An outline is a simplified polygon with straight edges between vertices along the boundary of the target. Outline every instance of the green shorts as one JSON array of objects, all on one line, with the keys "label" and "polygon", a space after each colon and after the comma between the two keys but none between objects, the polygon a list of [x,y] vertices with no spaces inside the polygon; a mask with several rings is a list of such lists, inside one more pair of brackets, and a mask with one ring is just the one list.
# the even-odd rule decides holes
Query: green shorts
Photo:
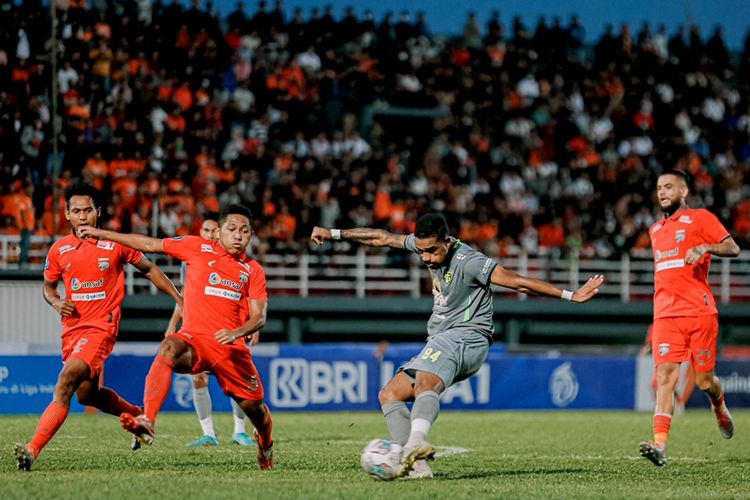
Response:
[{"label": "green shorts", "polygon": [[412,379],[416,378],[416,371],[422,371],[435,374],[443,381],[445,388],[470,377],[479,370],[487,357],[491,341],[485,336],[477,332],[450,332],[450,331],[429,337],[425,346],[418,355],[413,358],[399,369]]}]

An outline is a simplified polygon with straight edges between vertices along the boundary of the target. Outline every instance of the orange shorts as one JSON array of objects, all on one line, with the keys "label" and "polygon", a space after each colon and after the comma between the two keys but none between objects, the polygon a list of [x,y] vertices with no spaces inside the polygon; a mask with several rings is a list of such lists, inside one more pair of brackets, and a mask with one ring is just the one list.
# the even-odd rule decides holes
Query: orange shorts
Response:
[{"label": "orange shorts", "polygon": [[181,331],[174,334],[183,340],[191,346],[197,358],[192,368],[192,373],[196,374],[208,371],[214,375],[227,396],[234,396],[240,399],[258,401],[264,398],[264,390],[260,378],[247,346],[242,342],[238,342],[228,345],[221,345],[213,336],[195,335]]},{"label": "orange shorts", "polygon": [[697,372],[708,372],[714,369],[718,334],[718,315],[709,315],[708,316],[686,317],[671,317],[655,319],[653,324],[652,337],[652,348],[655,365],[667,362],[676,363],[691,360]]},{"label": "orange shorts", "polygon": [[62,334],[62,358],[64,363],[71,358],[82,359],[90,368],[90,375],[92,379],[99,375],[106,360],[110,355],[116,343],[118,328],[118,323],[102,321],[97,323],[92,323],[64,330]]}]

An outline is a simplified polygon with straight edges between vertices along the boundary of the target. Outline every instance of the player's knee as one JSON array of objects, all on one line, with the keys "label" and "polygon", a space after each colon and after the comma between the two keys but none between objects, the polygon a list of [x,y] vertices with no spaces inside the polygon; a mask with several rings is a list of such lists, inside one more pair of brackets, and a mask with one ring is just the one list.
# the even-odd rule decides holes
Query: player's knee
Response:
[{"label": "player's knee", "polygon": [[60,374],[57,385],[55,389],[55,399],[64,401],[70,400],[80,384],[81,380],[80,374],[75,371],[64,369]]},{"label": "player's knee", "polygon": [[163,357],[175,362],[182,352],[181,346],[170,337],[161,342],[158,354]]},{"label": "player's knee", "polygon": [[378,399],[381,406],[388,403],[392,402],[396,400],[396,395],[391,390],[386,387],[380,390],[378,394]]},{"label": "player's knee", "polygon": [[208,387],[209,379],[208,381],[208,376],[204,373],[199,373],[201,374],[196,374],[194,377],[194,386],[196,389],[200,389]]},{"label": "player's knee", "polygon": [[657,369],[656,378],[658,386],[676,386],[678,379],[679,375],[679,371],[676,369],[672,369],[661,364]]},{"label": "player's knee", "polygon": [[713,378],[713,373],[696,373],[696,377],[695,382],[697,387],[702,391],[707,391],[711,390],[714,382]]}]

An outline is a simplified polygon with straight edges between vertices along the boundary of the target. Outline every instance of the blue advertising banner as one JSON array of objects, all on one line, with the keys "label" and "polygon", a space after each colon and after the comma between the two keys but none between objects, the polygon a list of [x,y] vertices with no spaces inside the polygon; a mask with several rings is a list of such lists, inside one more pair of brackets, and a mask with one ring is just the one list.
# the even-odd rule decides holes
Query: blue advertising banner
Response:
[{"label": "blue advertising banner", "polygon": [[[443,396],[441,403],[444,409],[545,409],[568,408],[611,408],[632,409],[634,405],[634,359],[627,357],[559,357],[507,355],[503,346],[493,346],[485,363],[476,375],[449,388]],[[390,345],[385,348],[375,344],[281,345],[275,351],[257,350],[253,356],[264,386],[266,403],[273,409],[296,411],[379,410],[378,391],[396,372],[401,365],[420,352],[424,344]],[[105,381],[127,399],[140,405],[145,380],[152,358],[143,356],[122,355],[109,358],[105,372]],[[192,410],[192,376],[175,374],[170,393],[163,407],[165,411]],[[212,376],[209,387],[215,411],[230,411],[230,403]]]},{"label": "blue advertising banner", "polygon": [[[0,356],[0,414],[41,413],[52,400],[54,389],[62,365],[61,356]],[[70,407],[72,412],[80,412],[85,410],[83,406],[74,401]]]},{"label": "blue advertising banner", "polygon": [[[446,409],[632,409],[636,407],[636,361],[634,357],[550,356],[509,354],[499,345],[493,346],[483,366],[476,375],[449,388],[442,397],[441,406]],[[378,391],[396,372],[401,365],[420,352],[425,344],[328,344],[302,345],[268,344],[255,347],[253,356],[264,386],[266,401],[272,409],[287,411],[346,411],[379,409]],[[0,356],[0,413],[40,413],[49,403],[61,364],[58,356]],[[134,354],[114,354],[105,365],[104,382],[134,404],[142,404],[145,379],[154,355]],[[750,406],[750,361],[721,360],[716,367],[732,406]],[[163,411],[193,411],[192,392],[193,376],[174,374],[168,398],[163,407]],[[231,411],[230,403],[212,376],[209,387],[215,411]],[[705,405],[699,390],[690,403]],[[73,411],[82,411],[82,407],[74,402]]]}]

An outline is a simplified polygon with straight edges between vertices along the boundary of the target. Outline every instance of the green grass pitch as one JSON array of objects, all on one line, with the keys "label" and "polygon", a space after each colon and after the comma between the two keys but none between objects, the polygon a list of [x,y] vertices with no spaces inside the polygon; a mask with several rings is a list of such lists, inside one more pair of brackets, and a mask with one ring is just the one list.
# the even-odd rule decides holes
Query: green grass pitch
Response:
[{"label": "green grass pitch", "polygon": [[129,448],[129,435],[120,429],[118,419],[104,415],[72,415],[36,462],[32,472],[17,471],[11,448],[16,441],[26,441],[32,434],[39,416],[0,416],[0,496],[4,498],[180,498],[266,498],[278,500],[297,498],[406,498],[411,499],[466,498],[750,498],[750,411],[734,411],[737,435],[729,441],[721,437],[709,409],[689,411],[674,418],[669,451],[671,463],[660,469],[638,456],[638,442],[650,436],[650,415],[631,412],[442,412],[430,437],[439,454],[433,465],[435,479],[382,482],[371,479],[359,468],[359,453],[368,440],[388,435],[380,413],[275,413],[274,420],[276,463],[274,471],[259,471],[254,450],[229,444],[232,426],[230,413],[214,415],[221,446],[217,448],[188,449],[185,445],[201,433],[194,414],[162,414],[158,420],[156,444],[133,453]]}]

